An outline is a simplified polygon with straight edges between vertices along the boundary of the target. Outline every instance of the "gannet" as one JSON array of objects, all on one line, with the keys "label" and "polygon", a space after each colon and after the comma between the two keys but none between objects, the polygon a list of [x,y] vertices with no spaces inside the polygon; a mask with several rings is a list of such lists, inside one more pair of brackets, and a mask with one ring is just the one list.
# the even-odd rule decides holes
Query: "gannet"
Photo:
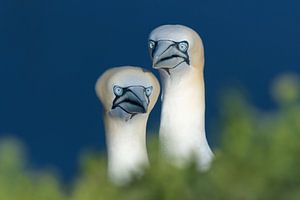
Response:
[{"label": "gannet", "polygon": [[148,165],[148,157],[146,147],[146,126],[149,115],[156,102],[160,92],[160,86],[158,81],[154,75],[150,72],[138,67],[124,66],[120,67],[112,68],[103,73],[98,80],[95,87],[96,93],[102,103],[104,110],[103,116],[107,146],[108,162],[108,175],[111,181],[116,184],[121,185],[128,183],[131,179],[133,175],[141,175],[143,172],[143,168]]},{"label": "gannet", "polygon": [[202,41],[199,35],[193,30],[185,26],[179,25],[163,25],[153,30],[150,34],[148,42],[149,51],[152,61],[153,68],[159,70],[162,81],[162,101],[161,120],[159,134],[160,143],[162,152],[168,160],[179,166],[184,166],[194,158],[199,169],[208,169],[213,156],[213,154],[207,142],[205,130],[205,92],[203,72],[204,70],[204,51]]}]

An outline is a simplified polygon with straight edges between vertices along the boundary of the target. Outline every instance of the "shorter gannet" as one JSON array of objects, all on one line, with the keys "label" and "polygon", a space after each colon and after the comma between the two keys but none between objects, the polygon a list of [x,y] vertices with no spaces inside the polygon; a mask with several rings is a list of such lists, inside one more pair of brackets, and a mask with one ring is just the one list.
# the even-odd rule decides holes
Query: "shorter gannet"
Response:
[{"label": "shorter gannet", "polygon": [[159,134],[162,152],[169,160],[177,165],[181,166],[191,161],[191,158],[194,158],[200,169],[207,169],[213,157],[213,154],[207,142],[205,131],[205,104],[204,77],[203,73],[204,67],[204,53],[202,41],[198,34],[193,30],[185,26],[179,25],[163,25],[153,30],[149,37],[148,43],[149,51],[153,64],[153,68],[158,69],[160,73],[162,81],[162,105],[160,131]]},{"label": "shorter gannet", "polygon": [[120,185],[125,184],[130,181],[133,175],[138,175],[142,174],[143,170],[148,164],[148,157],[146,147],[146,126],[149,115],[156,102],[160,92],[160,86],[158,81],[154,75],[150,72],[138,67],[125,66],[123,67],[118,67],[107,70],[98,80],[96,84],[96,92],[103,106],[104,110],[103,118],[104,120],[108,158],[108,174],[110,179],[115,183]]}]

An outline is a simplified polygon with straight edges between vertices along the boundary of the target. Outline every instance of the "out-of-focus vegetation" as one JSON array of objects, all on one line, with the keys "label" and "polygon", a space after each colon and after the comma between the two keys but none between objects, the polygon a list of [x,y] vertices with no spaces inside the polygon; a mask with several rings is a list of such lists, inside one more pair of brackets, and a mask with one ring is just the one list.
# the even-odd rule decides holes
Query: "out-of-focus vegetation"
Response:
[{"label": "out-of-focus vegetation", "polygon": [[275,199],[296,200],[300,199],[300,87],[297,77],[287,75],[280,78],[273,84],[272,93],[278,107],[272,111],[267,112],[259,110],[249,103],[238,91],[228,91],[224,97],[221,112],[220,121],[217,125],[221,138],[219,144],[214,150],[216,156],[210,170],[206,172],[198,172],[193,164],[184,169],[178,169],[169,165],[159,158],[157,146],[155,142],[149,144],[149,152],[151,159],[152,167],[146,171],[145,175],[124,187],[115,187],[106,180],[106,162],[101,154],[95,153],[84,154],[81,158],[81,172],[70,185],[65,185],[59,182],[55,176],[44,172],[37,172],[26,168],[26,161],[22,152],[21,145],[12,140],[4,140],[0,145],[0,200],[108,200],[112,199],[133,200],[162,199],[166,200],[211,199],[227,199],[231,200],[238,199],[248,200],[267,199]]}]

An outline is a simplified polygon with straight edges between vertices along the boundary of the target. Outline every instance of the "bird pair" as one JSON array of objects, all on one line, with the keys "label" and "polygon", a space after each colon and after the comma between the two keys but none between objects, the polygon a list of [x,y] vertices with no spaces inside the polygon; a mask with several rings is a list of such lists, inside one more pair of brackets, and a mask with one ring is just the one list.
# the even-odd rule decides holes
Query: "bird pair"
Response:
[{"label": "bird pair", "polygon": [[[159,135],[161,149],[165,159],[167,159],[178,166],[182,166],[193,158],[200,169],[207,169],[212,159],[213,155],[206,138],[205,129],[205,99],[203,69],[204,69],[204,53],[202,41],[198,34],[193,30],[185,26],[179,25],[163,25],[153,30],[149,36],[148,45],[149,51],[152,61],[153,68],[159,70],[162,81],[162,105]],[[149,114],[153,108],[158,98],[160,91],[160,86],[158,81],[152,73],[142,68],[126,66],[109,69],[99,78],[96,84],[96,92],[104,108],[104,122],[106,135],[108,155],[108,173],[111,180],[119,185],[128,182],[131,178],[131,174],[142,174],[144,167],[148,165],[148,158],[146,146],[146,127]]]}]

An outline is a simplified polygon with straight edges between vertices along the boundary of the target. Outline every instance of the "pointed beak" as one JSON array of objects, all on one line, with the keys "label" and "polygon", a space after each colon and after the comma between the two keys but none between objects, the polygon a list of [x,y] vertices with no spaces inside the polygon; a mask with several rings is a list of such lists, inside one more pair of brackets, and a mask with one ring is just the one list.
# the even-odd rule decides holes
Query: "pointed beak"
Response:
[{"label": "pointed beak", "polygon": [[171,53],[167,50],[173,47],[171,46],[175,44],[169,41],[160,41],[156,43],[158,44],[157,45],[153,53],[153,67],[155,67],[161,60],[162,59],[170,54]]},{"label": "pointed beak", "polygon": [[132,114],[142,113],[146,113],[148,109],[149,101],[149,100],[145,93],[145,88],[140,86],[134,86],[127,88],[124,92],[122,96],[116,97],[116,98],[113,103],[112,109],[118,107],[125,111],[126,112]]},{"label": "pointed beak", "polygon": [[162,68],[169,69],[177,67],[180,64],[187,61],[188,60],[188,56],[184,53],[178,50],[176,43],[172,42],[173,41],[161,40],[163,41],[158,41],[154,50],[153,49],[152,58],[152,62],[153,68],[158,69]]}]

